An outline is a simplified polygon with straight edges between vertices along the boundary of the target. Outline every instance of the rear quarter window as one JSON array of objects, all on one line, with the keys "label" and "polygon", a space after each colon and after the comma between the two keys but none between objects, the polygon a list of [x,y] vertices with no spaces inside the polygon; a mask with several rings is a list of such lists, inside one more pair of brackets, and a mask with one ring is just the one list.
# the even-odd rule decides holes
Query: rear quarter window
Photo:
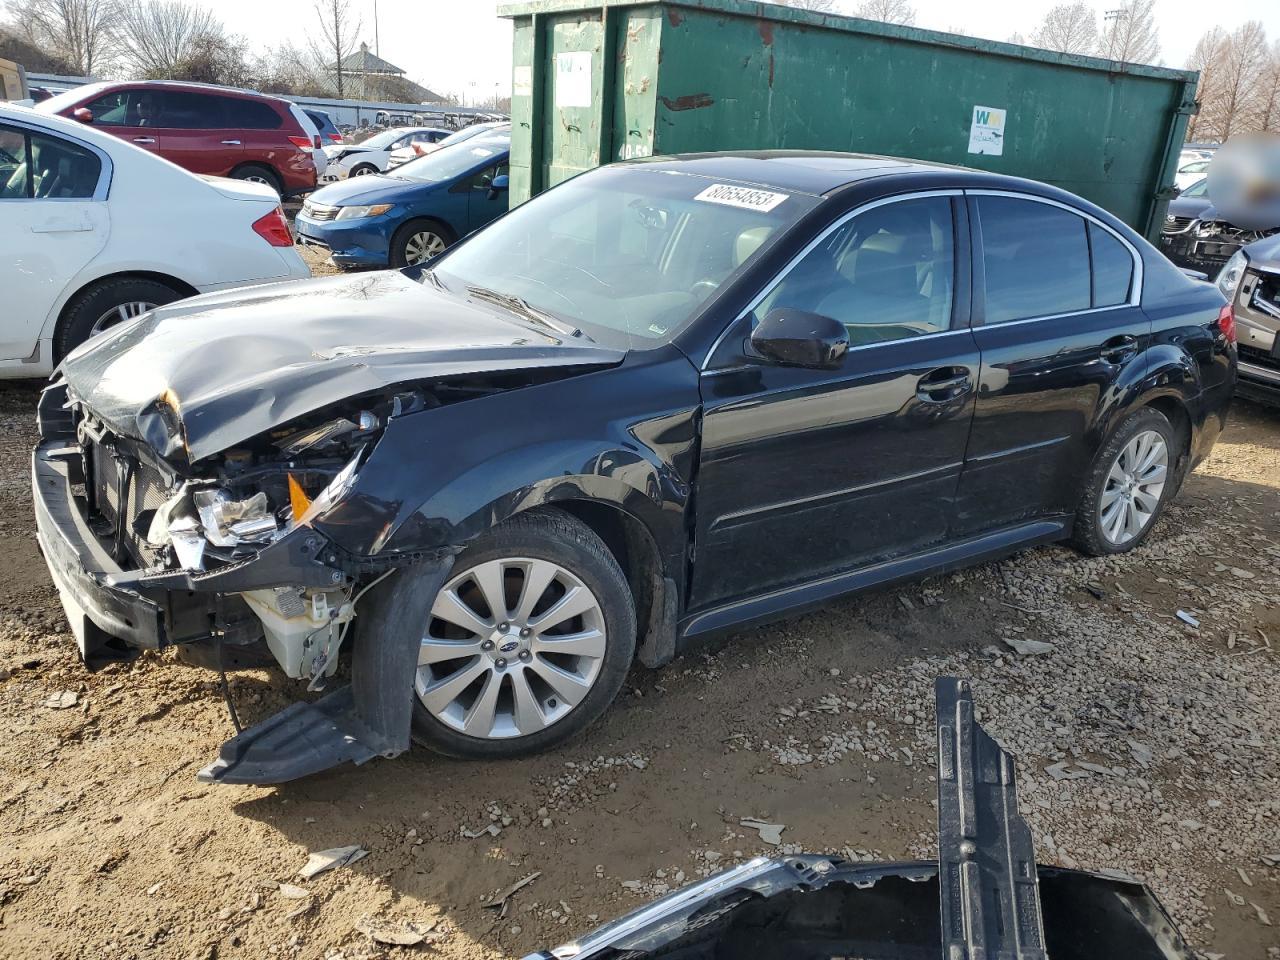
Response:
[{"label": "rear quarter window", "polygon": [[1133,276],[1133,259],[1129,249],[1107,230],[1093,223],[1088,223],[1093,279],[1093,307],[1101,307],[1118,305],[1128,302]]},{"label": "rear quarter window", "polygon": [[228,128],[237,129],[268,130],[280,129],[283,125],[283,118],[271,105],[257,100],[234,98],[226,98],[225,124]]}]

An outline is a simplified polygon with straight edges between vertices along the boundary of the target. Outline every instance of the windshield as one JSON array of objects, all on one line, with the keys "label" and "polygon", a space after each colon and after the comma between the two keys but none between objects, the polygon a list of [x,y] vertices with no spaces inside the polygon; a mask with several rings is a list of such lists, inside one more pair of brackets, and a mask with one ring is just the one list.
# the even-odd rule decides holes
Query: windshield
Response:
[{"label": "windshield", "polygon": [[40,112],[49,113],[58,113],[64,109],[82,101],[108,86],[106,83],[79,86],[55,95],[36,104],[34,109]]},{"label": "windshield", "polygon": [[517,299],[605,344],[648,349],[670,341],[691,319],[699,306],[796,220],[820,202],[817,197],[735,185],[639,165],[603,168],[577,177],[520,206],[443,257],[432,273],[455,294],[467,296],[474,290],[492,291]]},{"label": "windshield", "polygon": [[1201,197],[1206,196],[1208,180],[1204,178],[1189,186],[1186,190],[1182,191],[1180,195],[1186,197]]},{"label": "windshield", "polygon": [[398,178],[410,179],[432,183],[448,182],[490,158],[495,158],[509,150],[510,140],[508,135],[477,137],[451,147],[444,147],[394,169],[393,175]]},{"label": "windshield", "polygon": [[385,149],[408,132],[405,128],[397,128],[384,131],[373,136],[361,142],[358,146],[366,147],[377,150]]}]

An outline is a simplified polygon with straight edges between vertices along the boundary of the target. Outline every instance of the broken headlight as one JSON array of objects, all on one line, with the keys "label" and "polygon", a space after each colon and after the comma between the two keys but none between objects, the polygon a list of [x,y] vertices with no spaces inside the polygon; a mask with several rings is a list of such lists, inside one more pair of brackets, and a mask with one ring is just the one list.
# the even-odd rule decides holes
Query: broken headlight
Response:
[{"label": "broken headlight", "polygon": [[248,498],[236,500],[222,489],[199,490],[191,496],[206,537],[214,546],[232,547],[247,543],[260,543],[272,539],[278,531],[279,526],[265,493],[259,492]]}]

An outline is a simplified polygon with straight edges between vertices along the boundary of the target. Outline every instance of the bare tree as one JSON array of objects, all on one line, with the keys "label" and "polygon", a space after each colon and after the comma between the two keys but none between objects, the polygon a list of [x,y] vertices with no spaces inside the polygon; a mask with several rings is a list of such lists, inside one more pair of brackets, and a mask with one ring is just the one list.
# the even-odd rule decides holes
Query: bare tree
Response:
[{"label": "bare tree", "polygon": [[1201,96],[1201,111],[1206,114],[1205,128],[1217,141],[1224,142],[1234,133],[1256,129],[1260,95],[1265,79],[1270,51],[1266,41],[1265,30],[1259,21],[1247,21],[1234,31],[1218,48],[1217,59],[1208,85],[1204,86]]},{"label": "bare tree", "polygon": [[1098,43],[1096,13],[1089,4],[1081,2],[1056,5],[1049,10],[1039,28],[1033,35],[1035,45],[1047,49],[1069,54],[1091,54],[1097,49]]},{"label": "bare tree", "polygon": [[77,73],[88,76],[105,68],[114,54],[116,35],[115,0],[14,0],[7,6],[13,22],[30,43],[69,63]]},{"label": "bare tree", "polygon": [[1212,106],[1210,95],[1216,80],[1217,70],[1221,61],[1223,49],[1228,41],[1228,34],[1220,26],[1215,26],[1202,35],[1188,61],[1187,67],[1200,73],[1197,94],[1200,109],[1188,120],[1187,139],[1193,142],[1204,139],[1216,121],[1215,117],[1211,116]]},{"label": "bare tree", "polygon": [[310,53],[323,73],[331,77],[338,98],[342,98],[348,92],[343,61],[356,50],[361,21],[351,13],[349,0],[315,0],[314,7],[319,26],[319,37],[309,37]]},{"label": "bare tree", "polygon": [[225,29],[212,11],[181,0],[147,0],[121,5],[117,14],[121,48],[131,70],[139,76],[157,79],[175,77],[178,65],[199,55],[207,58],[225,36]]},{"label": "bare tree", "polygon": [[1160,51],[1158,32],[1154,18],[1155,0],[1125,0],[1118,6],[1106,11],[1104,18],[1106,23],[1099,45],[1099,55],[1108,59],[1129,63],[1153,63],[1157,61]]},{"label": "bare tree", "polygon": [[783,4],[801,9],[821,13],[840,13],[836,0],[778,0]]},{"label": "bare tree", "polygon": [[1268,132],[1280,132],[1280,40],[1276,40],[1271,46],[1258,93],[1257,129]]},{"label": "bare tree", "polygon": [[855,9],[855,15],[862,18],[896,24],[909,26],[915,24],[917,15],[916,10],[905,0],[862,0]]}]

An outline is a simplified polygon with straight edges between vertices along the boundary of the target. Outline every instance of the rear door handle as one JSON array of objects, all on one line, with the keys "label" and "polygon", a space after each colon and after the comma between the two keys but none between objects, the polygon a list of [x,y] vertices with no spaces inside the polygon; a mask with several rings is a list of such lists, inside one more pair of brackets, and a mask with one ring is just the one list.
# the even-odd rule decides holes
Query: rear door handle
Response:
[{"label": "rear door handle", "polygon": [[94,230],[94,224],[85,216],[79,220],[53,218],[40,224],[32,225],[30,229],[32,233],[39,234],[72,233],[77,232],[88,232]]},{"label": "rear door handle", "polygon": [[971,372],[968,368],[947,367],[934,370],[922,377],[918,383],[917,397],[924,402],[937,403],[948,402],[966,394],[972,389]]},{"label": "rear door handle", "polygon": [[222,140],[221,143],[224,145],[241,145],[241,140],[236,139]]},{"label": "rear door handle", "polygon": [[1122,363],[1137,353],[1138,341],[1136,337],[1129,335],[1119,335],[1108,340],[1103,344],[1100,354],[1102,358],[1112,363]]},{"label": "rear door handle", "polygon": [[134,143],[143,144],[153,144],[156,142],[155,138],[147,137],[136,137],[132,139]]}]

